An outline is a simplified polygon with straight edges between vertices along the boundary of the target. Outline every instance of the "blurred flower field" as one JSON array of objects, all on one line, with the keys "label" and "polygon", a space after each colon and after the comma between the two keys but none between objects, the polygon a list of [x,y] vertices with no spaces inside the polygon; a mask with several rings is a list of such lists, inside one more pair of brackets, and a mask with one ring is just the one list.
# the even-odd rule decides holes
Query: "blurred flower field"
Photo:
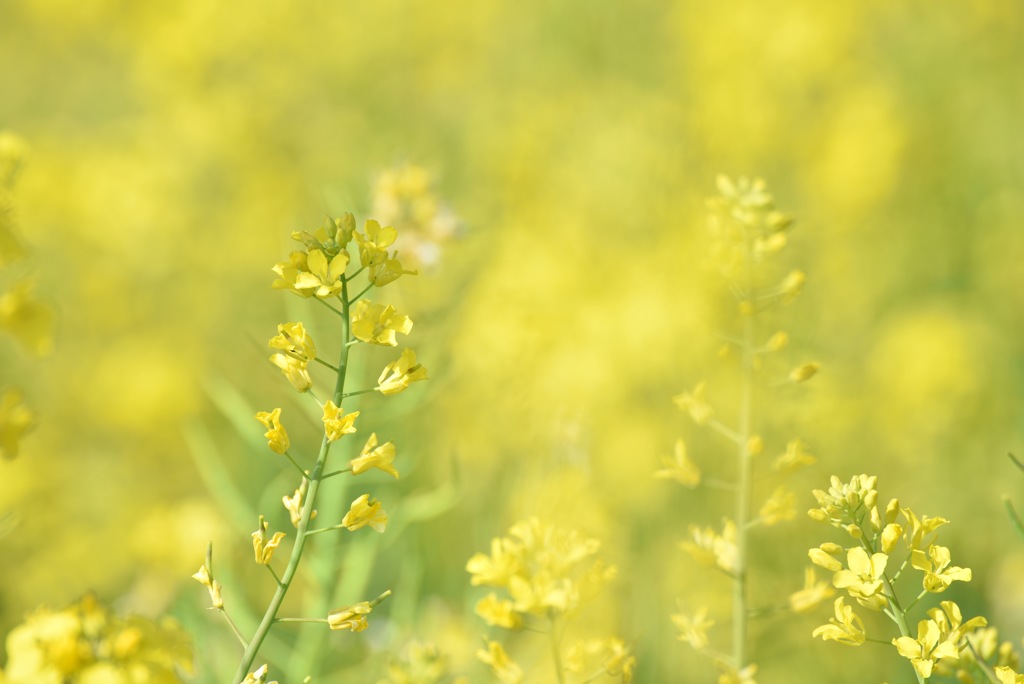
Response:
[{"label": "blurred flower field", "polygon": [[[274,622],[249,668],[250,681],[398,684],[636,682],[956,682],[956,662],[986,651],[994,660],[959,681],[1014,682],[1024,635],[1024,548],[1003,501],[1024,510],[1024,475],[1005,454],[1024,452],[1024,9],[1016,1],[823,3],[801,0],[710,2],[248,3],[16,0],[0,3],[0,599],[0,683],[234,682],[244,651],[216,605],[222,603],[247,644],[282,584],[281,617],[311,616],[320,622]],[[329,449],[339,476],[322,479],[312,464]],[[333,529],[292,554],[308,526]]]}]

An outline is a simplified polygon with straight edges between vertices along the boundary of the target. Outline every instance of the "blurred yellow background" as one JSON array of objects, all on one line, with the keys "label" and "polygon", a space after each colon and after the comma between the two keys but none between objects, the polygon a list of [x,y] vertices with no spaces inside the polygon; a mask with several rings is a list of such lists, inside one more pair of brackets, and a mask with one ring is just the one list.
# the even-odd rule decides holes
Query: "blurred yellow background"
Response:
[{"label": "blurred yellow background", "polygon": [[[446,642],[466,675],[488,682],[472,655],[486,627],[475,615],[464,562],[517,519],[538,514],[602,539],[604,557],[621,569],[599,620],[634,646],[639,682],[710,681],[715,670],[678,641],[668,616],[676,604],[706,603],[719,582],[676,548],[689,523],[717,524],[730,505],[719,493],[685,490],[651,477],[680,435],[707,471],[732,452],[691,425],[670,398],[704,378],[728,387],[731,371],[714,356],[733,316],[722,308],[724,286],[709,263],[704,204],[718,172],[763,176],[777,200],[798,222],[783,260],[808,274],[806,295],[780,314],[792,340],[787,362],[821,361],[823,373],[804,387],[759,395],[758,415],[771,457],[799,434],[820,462],[797,479],[798,520],[758,536],[755,591],[767,595],[798,589],[807,547],[826,538],[802,513],[831,474],[878,473],[882,495],[954,521],[944,540],[976,581],[955,591],[966,613],[986,615],[1020,643],[1024,546],[1007,523],[1000,497],[1009,493],[1024,507],[1024,480],[1004,454],[1024,450],[1024,79],[1024,8],[1014,0],[939,3],[742,0],[731,2],[254,2],[82,0],[10,0],[0,4],[0,127],[25,139],[30,151],[12,197],[36,290],[57,312],[54,352],[37,360],[4,339],[3,384],[19,383],[40,417],[17,460],[0,463],[0,510],[17,518],[0,542],[0,634],[40,604],[63,606],[90,590],[127,612],[178,614],[203,646],[230,649],[191,575],[213,538],[224,570],[248,562],[250,511],[270,510],[291,481],[264,447],[251,412],[297,401],[263,351],[278,322],[322,317],[312,305],[270,288],[270,267],[287,256],[289,231],[315,228],[326,214],[372,216],[375,183],[386,170],[422,166],[458,228],[418,277],[399,280],[394,294],[417,323],[410,340],[433,377],[395,402],[365,399],[366,430],[386,431],[399,445],[403,480],[375,485],[397,522],[409,510],[408,526],[372,550],[371,589],[395,587],[389,628],[373,634],[324,636],[377,674],[389,651],[412,635]],[[760,684],[793,681],[796,672],[821,672],[807,681],[914,681],[895,652],[874,658],[809,639],[827,612],[768,620],[754,628]],[[235,596],[266,600],[265,577],[237,570]],[[369,380],[389,357],[365,360]],[[221,655],[199,656],[202,676]]]}]

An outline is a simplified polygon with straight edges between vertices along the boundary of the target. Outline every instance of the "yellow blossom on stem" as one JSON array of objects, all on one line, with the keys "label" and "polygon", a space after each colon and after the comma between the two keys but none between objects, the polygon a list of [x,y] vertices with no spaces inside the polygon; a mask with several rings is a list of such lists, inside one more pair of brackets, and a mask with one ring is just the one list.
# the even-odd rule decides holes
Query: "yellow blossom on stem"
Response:
[{"label": "yellow blossom on stem", "polygon": [[931,593],[940,593],[946,590],[953,581],[962,581],[966,582],[972,579],[971,569],[954,566],[950,566],[951,560],[949,548],[934,544],[929,546],[927,553],[919,549],[914,549],[911,554],[911,563],[913,567],[925,573],[923,584],[924,589]]},{"label": "yellow blossom on stem", "polygon": [[192,577],[205,587],[207,588],[211,599],[212,607],[216,609],[221,609],[225,606],[221,592],[221,586],[211,575],[208,567],[205,563]]},{"label": "yellow blossom on stem", "polygon": [[385,346],[397,346],[397,333],[409,334],[414,324],[408,316],[397,314],[396,310],[391,304],[384,306],[375,304],[365,299],[361,299],[351,309],[351,325],[352,335],[361,341]]},{"label": "yellow blossom on stem", "polygon": [[521,684],[523,680],[523,673],[521,669],[507,654],[499,642],[485,640],[486,649],[477,650],[477,657],[483,662],[491,667],[494,673],[502,684]]},{"label": "yellow blossom on stem", "polygon": [[355,433],[354,421],[361,412],[357,411],[344,415],[342,407],[336,406],[332,399],[323,406],[323,416],[322,420],[325,427],[325,433],[329,441],[335,441],[345,435]]},{"label": "yellow blossom on stem", "polygon": [[687,642],[697,651],[703,651],[709,644],[707,630],[715,624],[713,620],[707,619],[708,607],[702,607],[692,616],[681,613],[673,614],[671,618],[676,627],[680,630],[679,640]]},{"label": "yellow blossom on stem", "polygon": [[285,289],[304,297],[311,297],[314,292],[310,289],[300,289],[296,287],[296,282],[300,275],[308,273],[307,254],[303,251],[292,251],[287,261],[277,263],[272,270],[278,276],[272,283],[273,289]]},{"label": "yellow blossom on stem", "polygon": [[664,468],[655,472],[654,477],[661,479],[672,479],[687,487],[693,488],[700,484],[701,472],[698,466],[688,458],[686,446],[684,440],[680,438],[676,442],[674,454],[674,458],[662,458]]},{"label": "yellow blossom on stem", "polygon": [[771,496],[762,506],[759,512],[760,519],[763,524],[770,526],[782,521],[793,520],[796,516],[795,502],[796,498],[795,493],[784,487],[778,487]]},{"label": "yellow blossom on stem", "polygon": [[382,264],[388,257],[388,249],[395,241],[397,237],[397,230],[390,226],[382,228],[376,220],[369,219],[364,223],[364,233],[356,232],[354,236],[359,248],[361,266],[370,268]]},{"label": "yellow blossom on stem", "polygon": [[476,604],[475,612],[490,625],[502,627],[508,629],[518,629],[522,624],[522,617],[515,609],[512,601],[505,599],[499,599],[495,593],[490,593]]},{"label": "yellow blossom on stem", "polygon": [[691,392],[685,392],[676,396],[673,400],[680,409],[688,411],[692,419],[696,424],[701,425],[707,424],[714,416],[714,411],[704,398],[706,386],[705,381],[697,384]]},{"label": "yellow blossom on stem", "polygon": [[489,586],[507,586],[511,577],[522,571],[522,564],[521,549],[510,540],[502,538],[494,538],[491,543],[491,555],[477,553],[467,561],[466,570],[472,575],[470,583],[474,586],[484,585]]},{"label": "yellow blossom on stem", "polygon": [[319,298],[323,299],[336,296],[342,290],[342,279],[349,262],[348,252],[343,250],[330,259],[321,249],[309,249],[306,261],[307,271],[297,273],[293,287],[296,291],[309,292]]},{"label": "yellow blossom on stem", "polygon": [[835,593],[827,581],[818,581],[813,566],[807,566],[805,570],[804,588],[789,595],[789,601],[790,609],[797,614],[811,611]]},{"label": "yellow blossom on stem", "polygon": [[[298,527],[301,516],[305,494],[308,487],[308,480],[303,480],[302,485],[294,491],[294,495],[290,497],[286,495],[281,498],[284,506],[289,513],[293,526]],[[310,520],[316,519],[317,511],[314,509],[311,513]]]},{"label": "yellow blossom on stem", "polygon": [[1012,668],[1005,666],[998,666],[993,669],[1000,684],[1024,684],[1024,675],[1016,673]]},{"label": "yellow blossom on stem", "polygon": [[268,670],[268,665],[264,664],[253,672],[248,674],[242,682],[241,684],[278,684],[276,681],[272,682],[267,682]]},{"label": "yellow blossom on stem", "polygon": [[939,627],[934,620],[929,619],[918,622],[918,636],[916,640],[908,636],[902,636],[891,640],[901,655],[910,660],[912,665],[919,676],[925,679],[930,678],[934,664],[944,658],[957,658],[959,654],[959,649],[956,643],[948,639],[943,640]]},{"label": "yellow blossom on stem", "polygon": [[399,474],[392,464],[396,454],[394,444],[390,441],[378,446],[378,440],[376,433],[372,433],[363,447],[359,456],[351,460],[349,464],[353,475],[359,475],[372,468],[376,468],[389,474],[397,479]]},{"label": "yellow blossom on stem", "polygon": [[862,547],[857,546],[850,549],[847,554],[848,569],[843,569],[836,572],[833,578],[833,585],[837,588],[844,589],[862,605],[880,611],[887,601],[881,593],[884,582],[884,571],[889,557],[883,553],[876,553],[869,557]]},{"label": "yellow blossom on stem", "polygon": [[369,602],[364,601],[345,608],[335,609],[328,614],[327,621],[331,630],[348,630],[352,632],[360,632],[364,630],[368,627],[367,616],[371,612],[372,608]]},{"label": "yellow blossom on stem", "polygon": [[314,341],[301,322],[288,322],[277,325],[278,334],[270,340],[268,344],[269,348],[278,350],[303,362],[311,361],[317,357],[317,353]]},{"label": "yellow blossom on stem", "polygon": [[720,535],[711,528],[702,529],[694,525],[689,528],[692,541],[685,541],[681,543],[681,548],[689,553],[700,563],[710,566],[717,566],[724,571],[731,574],[736,571],[737,562],[736,531],[735,523],[727,519],[723,522],[723,529]]},{"label": "yellow blossom on stem", "polygon": [[804,447],[801,439],[797,438],[787,442],[786,452],[777,457],[773,463],[773,469],[777,471],[793,471],[805,466],[815,465],[817,459],[812,455],[804,451]]},{"label": "yellow blossom on stem", "polygon": [[832,640],[838,643],[855,646],[863,644],[866,638],[866,634],[862,620],[854,612],[852,607],[846,606],[844,597],[838,597],[834,602],[835,618],[830,618],[830,624],[818,627],[812,633],[813,637],[821,637],[824,641]]},{"label": "yellow blossom on stem", "polygon": [[289,436],[280,421],[281,409],[276,407],[272,412],[257,412],[255,418],[268,429],[264,436],[267,438],[269,448],[276,453],[281,454],[285,454],[290,445]]},{"label": "yellow blossom on stem", "polygon": [[286,378],[298,392],[305,392],[312,387],[312,380],[308,370],[308,363],[282,353],[276,353],[270,357],[270,361],[282,371]]},{"label": "yellow blossom on stem", "polygon": [[265,533],[268,529],[269,525],[261,514],[259,518],[259,526],[257,531],[252,533],[253,545],[256,564],[269,565],[274,553],[286,535],[282,532],[277,532],[268,540]]},{"label": "yellow blossom on stem", "polygon": [[397,360],[385,367],[378,380],[378,385],[376,389],[385,395],[395,394],[405,389],[413,382],[427,379],[427,369],[417,363],[414,350],[405,349]]},{"label": "yellow blossom on stem", "polygon": [[834,573],[844,568],[838,558],[843,553],[843,548],[837,544],[830,542],[825,542],[820,547],[809,549],[808,555],[812,563],[821,567]]},{"label": "yellow blossom on stem", "polygon": [[354,531],[368,525],[377,532],[384,533],[388,517],[378,500],[370,498],[367,493],[358,498],[351,504],[350,509],[343,518],[342,525],[350,531]]},{"label": "yellow blossom on stem", "polygon": [[375,287],[382,287],[396,280],[403,275],[418,275],[418,270],[405,270],[396,256],[387,258],[381,262],[373,265],[369,267],[368,279]]}]

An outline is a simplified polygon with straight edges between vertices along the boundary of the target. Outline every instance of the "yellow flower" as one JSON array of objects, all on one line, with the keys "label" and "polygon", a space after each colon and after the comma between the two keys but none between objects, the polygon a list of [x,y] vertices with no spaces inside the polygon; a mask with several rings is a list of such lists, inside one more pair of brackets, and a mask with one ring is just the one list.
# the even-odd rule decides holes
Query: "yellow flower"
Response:
[{"label": "yellow flower", "polygon": [[307,298],[313,295],[312,289],[296,289],[296,282],[301,274],[307,274],[309,270],[307,264],[307,254],[303,251],[294,251],[290,253],[288,261],[280,262],[275,265],[272,270],[278,276],[272,283],[273,289],[286,289]]},{"label": "yellow flower", "polygon": [[352,632],[360,632],[364,630],[368,627],[367,616],[371,612],[372,608],[370,602],[363,601],[348,607],[336,609],[330,612],[327,617],[327,621],[331,630],[349,630]]},{"label": "yellow flower", "polygon": [[349,262],[349,256],[347,251],[341,251],[335,256],[329,259],[321,249],[309,249],[306,259],[307,272],[297,272],[293,287],[298,292],[309,292],[321,299],[336,296],[341,290],[343,285],[342,280]]},{"label": "yellow flower", "polygon": [[268,670],[268,665],[264,664],[252,673],[248,673],[245,678],[240,684],[279,684],[276,682],[267,682]]},{"label": "yellow flower", "polygon": [[805,466],[809,466],[816,463],[816,458],[812,455],[804,451],[802,440],[798,438],[788,442],[785,453],[777,457],[773,463],[773,469],[777,471],[793,471]]},{"label": "yellow flower", "polygon": [[702,606],[692,617],[681,613],[671,615],[671,620],[680,631],[679,640],[688,642],[696,651],[701,651],[708,646],[707,630],[716,623],[712,620],[707,619],[708,609]]},{"label": "yellow flower", "polygon": [[376,433],[372,433],[357,458],[351,460],[349,464],[353,475],[358,475],[372,468],[377,468],[391,475],[397,479],[399,475],[398,471],[391,465],[395,457],[395,445],[390,441],[378,446],[378,441]]},{"label": "yellow flower", "polygon": [[704,398],[706,386],[705,381],[697,384],[691,392],[687,392],[677,395],[673,400],[679,408],[688,411],[692,419],[696,424],[701,425],[707,424],[714,417],[714,411]]},{"label": "yellow flower", "polygon": [[342,407],[336,406],[331,399],[323,406],[323,416],[322,420],[325,427],[325,433],[329,441],[333,442],[345,435],[355,433],[354,421],[361,412],[357,411],[344,415]]},{"label": "yellow flower", "polygon": [[392,227],[381,228],[377,221],[370,219],[365,222],[364,233],[356,232],[354,237],[359,247],[361,265],[365,267],[372,267],[383,263],[388,257],[388,249],[394,242],[397,237],[397,230]]},{"label": "yellow flower", "polygon": [[862,547],[857,546],[850,549],[847,553],[847,559],[848,569],[843,569],[836,572],[833,578],[833,585],[837,588],[844,589],[862,605],[879,611],[885,604],[885,597],[880,593],[884,582],[884,571],[889,557],[883,553],[875,553],[870,558]]},{"label": "yellow flower", "polygon": [[808,555],[812,563],[821,567],[834,573],[844,568],[837,558],[843,553],[843,548],[836,543],[826,542],[817,548],[813,548],[808,551]]},{"label": "yellow flower", "polygon": [[24,402],[22,394],[19,390],[10,388],[3,391],[0,395],[0,453],[6,459],[13,459],[18,455],[19,444],[24,435],[32,430],[36,424],[35,415]]},{"label": "yellow flower", "polygon": [[[308,480],[303,480],[302,485],[296,489],[294,495],[290,497],[286,495],[282,498],[283,505],[289,513],[293,526],[297,527],[301,518],[301,514],[303,506],[303,501],[308,484]],[[311,513],[310,520],[316,519],[317,511],[314,509]]]},{"label": "yellow flower", "polygon": [[993,669],[1000,684],[1024,684],[1024,675],[1016,673],[1012,668],[1005,666],[998,666]]},{"label": "yellow flower", "polygon": [[289,436],[280,421],[281,409],[276,407],[272,412],[258,412],[255,417],[268,430],[264,435],[268,440],[268,445],[271,450],[279,454],[285,454],[290,445]]},{"label": "yellow flower", "polygon": [[191,576],[208,589],[213,608],[218,609],[223,608],[224,604],[221,592],[221,585],[213,579],[205,562],[198,572]]},{"label": "yellow flower", "polygon": [[830,624],[818,627],[812,633],[812,637],[821,637],[824,641],[832,640],[843,644],[857,646],[863,644],[866,638],[863,622],[854,612],[852,607],[846,606],[844,597],[839,597],[834,602],[835,618],[830,618]]},{"label": "yellow flower", "polygon": [[734,521],[726,519],[723,524],[723,530],[721,534],[716,533],[712,528],[700,528],[692,524],[689,529],[693,541],[685,541],[681,543],[681,548],[689,553],[699,562],[708,566],[717,566],[726,572],[731,574],[736,572],[737,562],[736,529]]},{"label": "yellow flower", "polygon": [[300,361],[307,362],[316,358],[317,354],[316,348],[313,340],[306,330],[301,322],[288,322],[277,325],[278,334],[269,341],[268,346],[272,349],[278,350]]},{"label": "yellow flower", "polygon": [[949,548],[933,544],[929,546],[927,554],[919,549],[914,549],[911,554],[911,564],[917,569],[925,573],[923,584],[924,589],[931,593],[940,593],[946,590],[953,581],[962,581],[966,582],[972,579],[971,569],[954,566],[950,567],[951,560]]},{"label": "yellow flower", "polygon": [[476,604],[475,612],[490,625],[498,626],[508,629],[516,629],[522,625],[522,617],[515,609],[512,601],[499,599],[496,594],[490,593]]},{"label": "yellow flower", "polygon": [[308,363],[282,353],[276,353],[270,357],[271,363],[278,367],[297,391],[301,392],[305,392],[312,387],[312,380],[308,370]]},{"label": "yellow flower", "polygon": [[908,543],[911,549],[921,549],[925,547],[925,539],[937,531],[938,528],[950,521],[940,517],[935,517],[923,516],[920,520],[914,512],[908,508],[903,508],[899,510],[903,515],[907,523],[905,527],[909,533],[907,536]]},{"label": "yellow flower", "polygon": [[472,575],[470,583],[474,586],[484,585],[489,586],[507,586],[511,577],[522,571],[522,561],[520,553],[520,547],[508,539],[496,538],[491,541],[491,555],[477,553],[467,561],[466,570]]},{"label": "yellow flower", "polygon": [[678,439],[675,446],[674,458],[663,458],[664,469],[656,471],[654,477],[661,479],[672,479],[685,486],[692,488],[697,486],[701,479],[701,471],[693,461],[688,458],[686,447],[684,440]]},{"label": "yellow flower", "polygon": [[794,593],[789,596],[789,604],[792,611],[796,613],[803,613],[812,610],[825,600],[834,594],[832,587],[825,581],[817,581],[816,574],[813,566],[807,566],[805,570],[805,577],[804,588]]},{"label": "yellow flower", "polygon": [[918,622],[918,636],[916,640],[908,636],[903,636],[891,640],[901,655],[910,660],[913,667],[920,677],[926,679],[930,677],[935,662],[944,658],[958,658],[959,649],[956,643],[950,640],[941,640],[941,633],[939,627],[934,620],[929,619]]},{"label": "yellow flower", "polygon": [[269,565],[274,553],[286,535],[282,532],[276,532],[270,540],[267,540],[265,534],[268,529],[269,525],[261,514],[259,518],[259,526],[257,531],[252,534],[254,553],[256,563],[263,565]]},{"label": "yellow flower", "polygon": [[486,664],[490,665],[496,676],[502,684],[520,684],[523,680],[523,674],[521,669],[507,654],[499,642],[485,640],[486,650],[482,649],[477,651],[477,657]]},{"label": "yellow flower", "polygon": [[795,493],[783,487],[778,487],[771,496],[762,506],[759,512],[760,519],[763,524],[770,526],[782,521],[791,520],[796,517],[795,500]]},{"label": "yellow flower", "polygon": [[351,328],[353,336],[361,341],[386,346],[397,346],[397,333],[408,335],[414,325],[408,316],[398,314],[392,305],[385,306],[374,304],[368,300],[362,298],[351,309]]},{"label": "yellow flower", "polygon": [[410,349],[405,349],[397,360],[385,367],[378,380],[378,385],[376,389],[385,395],[395,394],[405,389],[413,382],[427,379],[427,370],[421,365],[416,362],[415,352]]},{"label": "yellow flower", "polygon": [[369,267],[368,280],[377,287],[382,287],[396,280],[403,275],[418,275],[418,270],[405,270],[397,256],[388,258],[382,261]]},{"label": "yellow flower", "polygon": [[352,532],[368,525],[377,532],[384,533],[388,518],[379,501],[370,498],[367,493],[358,498],[351,504],[349,512],[343,518],[342,525]]}]

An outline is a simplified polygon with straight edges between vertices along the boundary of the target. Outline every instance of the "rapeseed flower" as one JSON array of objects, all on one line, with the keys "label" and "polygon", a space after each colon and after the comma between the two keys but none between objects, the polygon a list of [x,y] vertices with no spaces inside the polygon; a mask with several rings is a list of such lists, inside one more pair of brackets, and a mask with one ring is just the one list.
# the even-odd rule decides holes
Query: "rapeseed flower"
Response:
[{"label": "rapeseed flower", "polygon": [[359,456],[349,462],[349,466],[353,475],[359,475],[372,468],[376,468],[389,474],[397,479],[399,474],[392,464],[396,454],[394,444],[390,441],[379,445],[376,433],[371,434],[361,451]]},{"label": "rapeseed flower", "polygon": [[377,390],[385,395],[395,394],[404,390],[413,382],[427,379],[427,372],[426,368],[417,363],[414,350],[405,349],[397,360],[385,367],[378,380]]},{"label": "rapeseed flower", "polygon": [[351,309],[351,323],[352,335],[361,341],[385,346],[397,346],[397,333],[409,334],[413,326],[411,319],[405,315],[399,315],[392,305],[377,305],[365,299],[361,299]]},{"label": "rapeseed flower", "polygon": [[290,446],[290,440],[287,432],[280,421],[281,409],[276,407],[272,412],[258,412],[255,418],[268,429],[264,436],[267,438],[269,448],[276,453],[284,455]]},{"label": "rapeseed flower", "polygon": [[322,421],[325,427],[325,433],[329,441],[335,441],[345,435],[355,433],[356,429],[354,425],[355,419],[360,415],[359,411],[344,414],[342,408],[334,404],[333,400],[329,400],[323,407],[323,414]]},{"label": "rapeseed flower", "polygon": [[388,518],[379,501],[371,498],[367,493],[356,499],[351,505],[349,510],[344,517],[341,524],[350,531],[355,531],[368,525],[377,532],[384,533]]}]

